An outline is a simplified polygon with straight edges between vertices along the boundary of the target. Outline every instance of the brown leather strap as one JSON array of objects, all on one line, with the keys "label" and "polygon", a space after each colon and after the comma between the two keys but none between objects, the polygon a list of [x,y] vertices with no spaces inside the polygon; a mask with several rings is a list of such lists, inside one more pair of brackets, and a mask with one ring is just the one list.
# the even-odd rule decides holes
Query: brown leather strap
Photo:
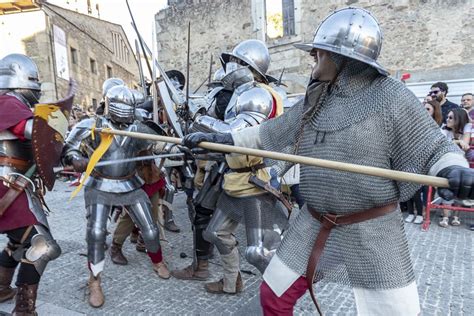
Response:
[{"label": "brown leather strap", "polygon": [[30,225],[32,226],[28,226],[28,228],[27,228],[22,236],[21,241],[20,239],[20,244],[23,244],[26,240],[31,232],[34,226]]},{"label": "brown leather strap", "polygon": [[233,169],[231,168],[232,171],[238,173],[243,173],[250,172],[254,173],[256,171],[260,169],[264,169],[266,167],[264,163],[260,163],[253,166],[241,168]]},{"label": "brown leather strap", "polygon": [[332,229],[336,226],[348,225],[365,221],[385,215],[395,210],[397,205],[395,202],[384,206],[377,207],[346,215],[338,215],[329,213],[325,214],[319,213],[315,209],[308,207],[308,210],[311,215],[321,223],[321,227],[314,244],[307,264],[306,275],[307,285],[312,299],[320,315],[322,315],[321,309],[316,299],[313,288],[313,283],[316,271],[317,265],[324,249],[327,240]]},{"label": "brown leather strap", "polygon": [[28,160],[19,159],[11,157],[0,156],[0,166],[7,166],[15,168],[22,172],[23,172],[27,171],[31,164]]},{"label": "brown leather strap", "polygon": [[22,177],[17,177],[14,181],[10,181],[2,177],[0,177],[2,181],[7,184],[8,188],[7,192],[0,199],[0,218],[3,214],[8,208],[23,191],[28,184],[28,181]]}]

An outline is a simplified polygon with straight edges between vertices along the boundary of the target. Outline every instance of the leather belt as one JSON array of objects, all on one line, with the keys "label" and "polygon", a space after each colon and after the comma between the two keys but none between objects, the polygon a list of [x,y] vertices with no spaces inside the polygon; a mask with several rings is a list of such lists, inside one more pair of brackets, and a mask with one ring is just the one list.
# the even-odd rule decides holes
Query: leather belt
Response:
[{"label": "leather belt", "polygon": [[253,173],[258,170],[263,169],[267,166],[263,163],[261,163],[253,166],[240,168],[234,169],[231,168],[232,171],[238,173],[242,173],[251,172]]},{"label": "leather belt", "polygon": [[310,214],[321,223],[321,227],[314,244],[307,264],[306,275],[307,285],[312,299],[320,315],[322,315],[321,309],[316,299],[313,288],[313,283],[315,276],[317,265],[325,246],[327,240],[332,229],[336,226],[348,225],[365,221],[385,215],[396,210],[397,203],[392,203],[387,205],[368,209],[358,212],[346,215],[338,215],[330,213],[323,214],[310,207],[307,208]]},{"label": "leather belt", "polygon": [[29,161],[21,159],[15,158],[10,157],[0,156],[0,166],[4,166],[13,167],[17,169],[22,172],[23,172],[27,171],[31,164]]}]

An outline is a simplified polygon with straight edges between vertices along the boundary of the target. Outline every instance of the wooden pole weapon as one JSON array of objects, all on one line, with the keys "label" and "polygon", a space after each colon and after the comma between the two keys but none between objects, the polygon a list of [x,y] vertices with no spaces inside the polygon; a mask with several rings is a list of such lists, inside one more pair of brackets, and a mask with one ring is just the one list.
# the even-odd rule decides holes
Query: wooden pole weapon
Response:
[{"label": "wooden pole weapon", "polygon": [[[380,168],[360,165],[340,162],[315,158],[256,149],[206,142],[201,142],[199,147],[212,151],[241,154],[291,162],[297,164],[301,164],[361,174],[381,177],[397,181],[406,182],[411,182],[436,187],[449,187],[448,180],[444,178]],[[155,141],[178,144],[182,144],[182,139],[173,137],[117,130],[103,129],[96,129],[97,132],[131,137]]]}]

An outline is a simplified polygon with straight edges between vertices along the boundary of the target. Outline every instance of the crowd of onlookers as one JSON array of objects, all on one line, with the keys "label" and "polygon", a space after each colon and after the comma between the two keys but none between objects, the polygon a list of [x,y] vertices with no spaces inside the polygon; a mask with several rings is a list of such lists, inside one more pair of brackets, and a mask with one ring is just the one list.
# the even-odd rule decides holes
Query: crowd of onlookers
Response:
[{"label": "crowd of onlookers", "polygon": [[[447,99],[448,91],[448,87],[446,83],[442,82],[438,82],[430,86],[432,87],[422,103],[433,119],[440,127],[441,132],[449,139],[453,141],[465,154],[465,155],[472,169],[474,166],[474,110],[473,93],[463,93],[460,106]],[[401,204],[402,210],[408,211],[408,215],[405,219],[406,222],[412,222],[420,225],[423,221],[424,210],[427,202],[428,191],[428,187],[423,187],[408,201]],[[461,225],[459,211],[451,212],[444,208],[439,225],[446,228],[450,225],[455,226]],[[473,201],[444,201],[438,196],[433,203],[466,207],[474,205]],[[474,230],[474,224],[470,224],[470,230]]]}]

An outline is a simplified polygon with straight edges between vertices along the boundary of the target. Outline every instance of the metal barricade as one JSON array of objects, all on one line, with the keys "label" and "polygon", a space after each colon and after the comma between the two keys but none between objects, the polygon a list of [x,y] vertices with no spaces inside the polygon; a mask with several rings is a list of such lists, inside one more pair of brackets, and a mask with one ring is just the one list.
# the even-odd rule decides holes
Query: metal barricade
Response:
[{"label": "metal barricade", "polygon": [[431,223],[431,210],[434,209],[446,209],[456,211],[474,212],[474,208],[472,207],[467,207],[447,205],[433,203],[432,198],[433,192],[433,188],[429,186],[428,191],[426,207],[426,210],[423,223],[422,226],[422,231],[428,231],[429,227]]}]

